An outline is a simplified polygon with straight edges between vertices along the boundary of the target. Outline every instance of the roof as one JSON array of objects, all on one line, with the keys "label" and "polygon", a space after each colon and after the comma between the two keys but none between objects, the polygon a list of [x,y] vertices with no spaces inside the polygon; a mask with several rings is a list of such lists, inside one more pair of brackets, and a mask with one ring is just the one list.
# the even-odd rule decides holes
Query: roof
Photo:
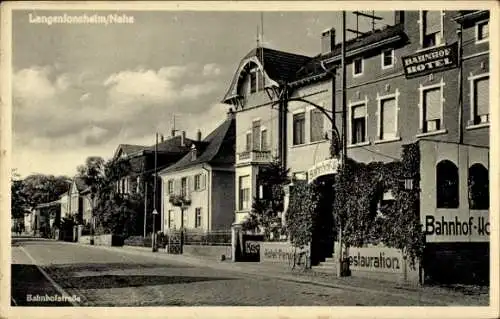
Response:
[{"label": "roof", "polygon": [[118,155],[120,150],[122,150],[122,152],[128,155],[144,150],[147,147],[142,145],[124,144],[119,144],[114,156],[115,157]]},{"label": "roof", "polygon": [[[356,51],[365,49],[368,50],[370,45],[374,45],[384,40],[392,38],[396,41],[400,41],[406,39],[402,23],[392,26],[388,26],[382,29],[378,29],[367,33],[365,35],[346,41],[346,54],[349,58],[355,55]],[[324,54],[320,54],[314,57],[297,72],[294,79],[297,81],[310,77],[321,75],[326,75],[327,73],[323,68],[321,64],[333,62],[337,59],[340,60],[341,50],[341,43],[337,43],[331,52]]]},{"label": "roof", "polygon": [[489,10],[461,10],[454,18],[455,21],[461,24],[468,25],[479,20],[486,19],[490,18],[490,14]]},{"label": "roof", "polygon": [[227,119],[213,131],[202,141],[195,144],[196,145],[197,157],[193,161],[191,152],[188,153],[177,162],[164,170],[160,171],[161,174],[182,170],[199,164],[205,163],[213,165],[233,165],[235,162],[235,144],[236,122],[233,116]]},{"label": "roof", "polygon": [[236,95],[238,83],[240,79],[240,75],[242,68],[248,63],[248,59],[254,57],[263,65],[265,72],[270,79],[280,84],[290,82],[295,76],[297,70],[311,59],[311,57],[263,47],[258,47],[253,49],[241,60],[230,86],[222,101],[226,101]]},{"label": "roof", "polygon": [[[181,153],[189,150],[191,146],[195,141],[188,138],[185,138],[184,142],[184,146],[181,146],[181,142],[182,136],[176,135],[177,136],[171,137],[160,143],[158,143],[157,150],[158,152],[171,153]],[[151,145],[153,146],[144,147],[144,151],[148,151],[155,152],[155,145]]]},{"label": "roof", "polygon": [[87,185],[82,177],[75,177],[74,180],[75,184],[77,188],[78,192],[81,192],[87,188],[88,188],[88,185]]}]

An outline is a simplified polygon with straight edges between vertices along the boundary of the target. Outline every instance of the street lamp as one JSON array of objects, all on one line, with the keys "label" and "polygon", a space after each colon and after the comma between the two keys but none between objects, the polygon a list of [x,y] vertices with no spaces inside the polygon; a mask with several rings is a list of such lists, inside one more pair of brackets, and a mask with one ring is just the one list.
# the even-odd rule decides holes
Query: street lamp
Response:
[{"label": "street lamp", "polygon": [[152,225],[152,251],[155,252],[157,251],[156,238],[156,232],[155,225],[156,217],[158,213],[156,207],[156,203],[157,181],[158,176],[157,171],[157,162],[158,140],[158,134],[156,131],[156,138],[154,156],[154,176],[153,197],[153,207],[152,216],[153,220]]}]

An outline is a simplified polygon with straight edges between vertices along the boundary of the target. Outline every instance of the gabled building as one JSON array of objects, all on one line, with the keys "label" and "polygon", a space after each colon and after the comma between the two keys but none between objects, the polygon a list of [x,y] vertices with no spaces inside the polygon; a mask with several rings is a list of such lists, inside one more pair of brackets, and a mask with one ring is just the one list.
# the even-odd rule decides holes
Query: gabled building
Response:
[{"label": "gabled building", "polygon": [[[424,259],[433,261],[424,265],[426,274],[434,279],[465,278],[464,274],[486,278],[489,258],[489,133],[491,104],[489,100],[489,11],[394,11],[394,25],[366,32],[346,42],[346,48],[347,156],[359,162],[389,162],[400,159],[403,144],[417,143],[421,156],[419,177],[421,222],[426,232],[427,245]],[[329,161],[332,124],[342,133],[341,76],[340,69],[341,47],[334,29],[328,29],[318,37],[320,53],[311,58],[260,48],[252,51],[242,59],[223,102],[235,107],[237,126],[236,192],[237,204],[235,221],[241,222],[251,206],[251,200],[258,188],[258,164],[276,154],[290,170],[293,177],[313,182],[319,170],[328,171],[331,178],[336,172]],[[269,153],[262,153],[260,139],[267,134]],[[321,106],[332,120],[314,106],[309,102]],[[282,59],[266,58],[267,54],[280,55]],[[276,69],[282,71],[282,76],[273,75]],[[444,228],[437,225],[462,225]],[[323,182],[328,182],[328,176],[324,176]]]},{"label": "gabled building", "polygon": [[[139,193],[143,194],[146,199],[144,208],[147,218],[146,226],[148,234],[152,229],[152,212],[154,207],[153,200],[154,195],[153,188],[153,183],[155,171],[155,148],[157,151],[156,158],[157,156],[156,172],[168,167],[175,163],[188,153],[195,142],[191,139],[187,138],[184,131],[177,135],[174,130],[169,138],[165,138],[162,135],[156,148],[155,145],[147,146],[124,144],[119,145],[114,154],[114,159],[128,159],[131,166],[131,173],[127,176],[123,177],[116,185],[116,192],[123,194],[130,194]],[[156,194],[156,206],[158,211],[161,204],[161,194],[160,179],[158,179]],[[158,213],[155,223],[160,226],[161,219]]]},{"label": "gabled building", "polygon": [[[201,141],[201,133],[198,133],[198,141],[192,144],[190,151],[176,163],[160,171],[162,190],[161,218],[162,216],[161,230],[167,233],[169,229],[177,229],[182,228],[201,231],[228,230],[233,222],[235,205],[234,192],[234,177],[236,122],[231,111],[226,120],[205,138]],[[180,197],[188,203],[182,213],[180,208],[171,203],[172,197]]]}]

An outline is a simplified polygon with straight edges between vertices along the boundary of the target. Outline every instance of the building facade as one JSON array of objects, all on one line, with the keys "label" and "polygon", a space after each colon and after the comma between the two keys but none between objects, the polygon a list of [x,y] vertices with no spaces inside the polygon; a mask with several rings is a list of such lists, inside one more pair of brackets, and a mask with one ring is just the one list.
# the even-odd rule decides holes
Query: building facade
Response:
[{"label": "building facade", "polygon": [[[233,222],[235,205],[234,194],[234,182],[235,144],[236,122],[232,113],[229,113],[227,119],[204,139],[201,141],[201,133],[199,133],[197,142],[192,145],[190,152],[173,165],[160,172],[162,191],[161,218],[161,232],[167,232],[172,229],[184,229],[205,232],[220,230],[228,230]],[[183,200],[185,204],[182,208],[175,204],[174,197]]]},{"label": "building facade", "polygon": [[[420,216],[427,233],[426,261],[425,272],[436,279],[445,273],[457,275],[465,269],[480,268],[473,276],[487,276],[489,229],[489,110],[489,76],[488,11],[395,11],[394,24],[378,30],[372,30],[346,42],[347,156],[358,162],[389,162],[400,159],[401,149],[404,144],[418,143],[421,155],[420,172]],[[243,59],[224,102],[235,106],[238,126],[237,152],[246,151],[246,134],[258,118],[273,119],[276,135],[269,145],[297,179],[308,179],[308,171],[330,158],[329,148],[332,135],[332,121],[339,132],[343,132],[340,70],[341,46],[335,35],[336,31],[332,29],[321,34],[321,53],[313,57],[303,57],[292,60],[266,58],[267,49],[256,50]],[[244,169],[237,157],[236,174],[237,204],[247,188],[253,196],[258,188],[254,161]],[[252,81],[252,72],[263,73],[264,85],[262,91],[253,92],[241,84],[242,91],[234,90],[235,83],[244,83],[246,65],[250,65],[248,78]],[[249,206],[244,204],[237,207],[235,221],[240,223],[244,216],[239,208]],[[275,69],[286,70],[281,77],[267,78]],[[319,106],[332,116],[331,120],[315,106]],[[449,227],[438,230],[438,222]],[[290,53],[278,53],[286,57]]]}]

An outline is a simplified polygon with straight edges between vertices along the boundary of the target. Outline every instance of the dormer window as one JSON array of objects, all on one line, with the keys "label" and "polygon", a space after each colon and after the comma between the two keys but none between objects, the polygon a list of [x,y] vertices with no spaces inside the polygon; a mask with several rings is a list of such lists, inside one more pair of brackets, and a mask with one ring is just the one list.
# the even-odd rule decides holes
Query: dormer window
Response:
[{"label": "dormer window", "polygon": [[257,92],[258,83],[258,69],[256,68],[254,68],[250,70],[250,93],[254,93]]},{"label": "dormer window", "polygon": [[191,148],[191,160],[193,161],[197,159],[197,150],[194,144],[193,144]]}]

